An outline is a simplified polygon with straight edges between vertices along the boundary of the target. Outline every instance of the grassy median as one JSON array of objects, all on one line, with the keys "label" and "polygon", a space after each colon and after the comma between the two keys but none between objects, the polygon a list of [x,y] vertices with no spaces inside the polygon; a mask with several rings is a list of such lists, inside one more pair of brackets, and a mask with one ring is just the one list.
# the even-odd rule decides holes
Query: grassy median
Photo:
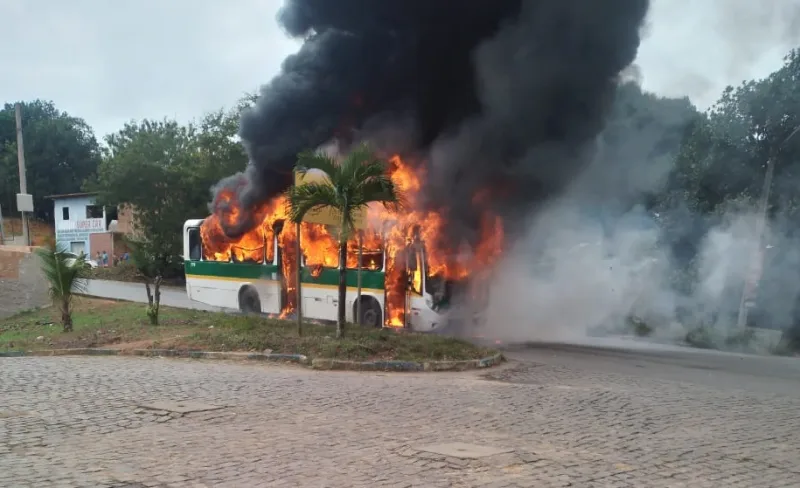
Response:
[{"label": "grassy median", "polygon": [[458,339],[433,335],[362,328],[352,325],[346,331],[346,337],[339,340],[334,338],[335,331],[333,326],[305,323],[302,337],[298,337],[295,322],[275,319],[162,307],[159,326],[149,326],[144,304],[81,297],[76,299],[73,316],[74,332],[62,333],[56,309],[48,308],[26,312],[0,320],[0,351],[22,351],[71,348],[158,349],[290,353],[303,354],[312,358],[330,358],[356,360],[407,360],[411,361],[476,359],[490,355],[491,351]]}]

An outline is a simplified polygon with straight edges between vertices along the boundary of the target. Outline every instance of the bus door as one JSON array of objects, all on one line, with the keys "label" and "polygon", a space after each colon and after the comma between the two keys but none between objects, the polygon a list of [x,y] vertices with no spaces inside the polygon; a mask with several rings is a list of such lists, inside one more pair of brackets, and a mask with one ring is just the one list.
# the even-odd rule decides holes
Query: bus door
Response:
[{"label": "bus door", "polygon": [[405,312],[404,327],[414,329],[421,325],[422,316],[421,314],[424,301],[424,278],[425,274],[424,259],[420,242],[417,240],[406,248],[406,269],[407,283],[405,299]]}]

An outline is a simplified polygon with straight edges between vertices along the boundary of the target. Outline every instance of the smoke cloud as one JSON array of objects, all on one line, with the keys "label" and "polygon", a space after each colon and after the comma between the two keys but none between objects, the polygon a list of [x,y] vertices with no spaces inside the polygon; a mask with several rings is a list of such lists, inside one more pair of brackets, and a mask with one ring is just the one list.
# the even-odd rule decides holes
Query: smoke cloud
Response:
[{"label": "smoke cloud", "polygon": [[[289,35],[306,39],[299,52],[285,60],[281,73],[262,89],[256,105],[242,116],[240,135],[251,161],[246,171],[222,181],[216,189],[233,189],[239,204],[250,211],[290,185],[291,172],[297,152],[336,139],[345,144],[378,120],[403,120],[406,135],[401,148],[424,156],[429,171],[424,203],[447,214],[454,248],[459,240],[468,239],[478,230],[478,213],[471,203],[478,189],[492,189],[491,205],[509,219],[521,219],[547,198],[559,194],[592,159],[596,137],[611,106],[620,72],[634,61],[639,44],[641,26],[648,8],[648,0],[617,0],[602,2],[583,0],[403,0],[374,2],[363,0],[288,0],[279,15],[279,21]],[[246,212],[234,225],[226,221],[226,233],[233,237],[252,227],[252,212]],[[376,141],[382,150],[398,150],[391,138]]]},{"label": "smoke cloud", "polygon": [[[709,347],[767,352],[780,338],[780,331],[795,322],[800,287],[795,272],[800,266],[800,248],[794,224],[776,218],[770,224],[763,242],[756,235],[757,209],[752,201],[732,201],[714,215],[701,218],[679,204],[656,210],[647,197],[663,190],[684,136],[700,115],[686,99],[664,99],[645,93],[632,81],[621,85],[607,125],[598,138],[598,149],[591,162],[558,198],[549,201],[525,221],[524,232],[496,270],[485,326],[465,332],[510,342],[529,341],[595,343],[598,336],[636,335],[638,327],[647,327],[650,341],[681,342],[700,329],[706,336],[692,339]],[[757,307],[750,312],[750,323],[776,332],[747,339],[736,326],[743,284],[762,277]],[[765,257],[760,270],[753,252],[760,249]],[[684,250],[681,241],[696,242],[696,249]]]}]

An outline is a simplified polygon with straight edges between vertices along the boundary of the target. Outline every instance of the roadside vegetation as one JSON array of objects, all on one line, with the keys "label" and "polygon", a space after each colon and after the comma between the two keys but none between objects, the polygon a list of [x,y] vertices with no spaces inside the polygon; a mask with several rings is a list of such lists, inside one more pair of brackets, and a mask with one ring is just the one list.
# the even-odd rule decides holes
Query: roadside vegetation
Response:
[{"label": "roadside vegetation", "polygon": [[72,310],[73,331],[64,333],[59,325],[60,311],[54,307],[24,312],[0,321],[0,352],[74,348],[153,349],[259,352],[302,354],[312,358],[329,358],[353,360],[407,360],[412,361],[477,359],[491,355],[492,351],[458,339],[433,335],[364,328],[351,325],[345,338],[336,339],[336,327],[308,322],[304,324],[302,337],[297,336],[296,322],[269,318],[161,307],[158,326],[151,325],[145,310],[146,304],[75,297]]},{"label": "roadside vegetation", "polygon": [[[100,267],[89,269],[87,276],[88,279],[94,279],[135,283],[140,284],[144,282],[144,278],[133,263],[129,261],[120,263],[115,266],[106,268]],[[172,276],[174,277],[164,278],[162,282],[162,286],[185,287],[185,278],[182,276]]]}]

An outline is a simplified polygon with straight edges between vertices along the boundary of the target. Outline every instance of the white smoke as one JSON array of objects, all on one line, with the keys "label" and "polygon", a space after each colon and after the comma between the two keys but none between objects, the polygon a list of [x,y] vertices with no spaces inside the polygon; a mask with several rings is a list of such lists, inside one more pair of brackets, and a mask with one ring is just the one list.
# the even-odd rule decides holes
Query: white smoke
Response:
[{"label": "white smoke", "polygon": [[[621,215],[602,218],[602,204],[585,200],[585,186],[577,183],[571,191],[533,216],[524,238],[517,242],[496,269],[485,324],[471,333],[506,342],[540,341],[545,342],[592,343],[595,336],[637,335],[636,324],[646,324],[650,340],[682,343],[691,331],[701,328],[709,330],[715,347],[725,347],[725,339],[742,333],[736,329],[742,286],[746,280],[753,277],[753,254],[760,244],[756,234],[756,214],[753,205],[739,205],[729,210],[706,234],[695,259],[687,269],[674,264],[664,238],[664,228],[658,214],[637,207]],[[787,290],[781,300],[787,312],[781,319],[787,321],[798,290]],[[676,286],[676,279],[690,280],[694,285],[688,290]],[[780,239],[774,232],[764,242]]]}]

